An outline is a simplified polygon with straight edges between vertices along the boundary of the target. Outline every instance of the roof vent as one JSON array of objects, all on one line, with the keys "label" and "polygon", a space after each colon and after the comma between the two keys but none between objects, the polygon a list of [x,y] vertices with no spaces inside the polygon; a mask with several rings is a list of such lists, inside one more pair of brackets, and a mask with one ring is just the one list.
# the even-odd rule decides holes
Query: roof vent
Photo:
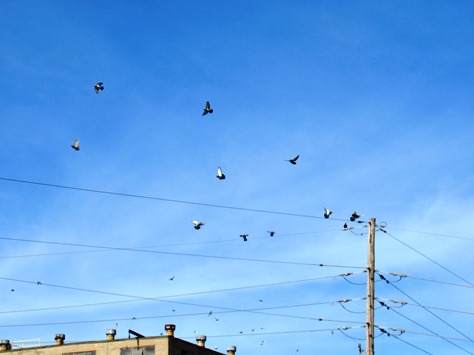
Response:
[{"label": "roof vent", "polygon": [[64,343],[65,338],[65,334],[57,334],[55,335],[56,345],[63,345]]},{"label": "roof vent", "polygon": [[168,337],[172,337],[174,336],[174,332],[176,328],[177,327],[173,324],[166,324],[165,326],[166,334]]},{"label": "roof vent", "polygon": [[114,329],[107,329],[106,332],[107,339],[108,341],[112,341],[115,340],[116,330]]},{"label": "roof vent", "polygon": [[227,349],[227,354],[230,355],[235,355],[237,349],[236,346],[229,346]]},{"label": "roof vent", "polygon": [[197,345],[200,347],[205,347],[205,343],[207,339],[207,337],[203,335],[202,336],[198,336],[196,337]]},{"label": "roof vent", "polygon": [[0,351],[7,351],[11,350],[11,344],[9,340],[7,340],[3,339],[5,340],[0,340]]}]

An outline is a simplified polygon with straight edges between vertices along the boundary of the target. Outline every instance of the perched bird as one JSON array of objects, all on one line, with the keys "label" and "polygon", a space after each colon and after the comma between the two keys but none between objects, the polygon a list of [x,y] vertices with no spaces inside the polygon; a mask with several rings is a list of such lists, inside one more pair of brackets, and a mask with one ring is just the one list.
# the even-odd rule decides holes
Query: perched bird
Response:
[{"label": "perched bird", "polygon": [[241,234],[240,237],[244,239],[243,240],[245,243],[247,240],[248,234]]},{"label": "perched bird", "polygon": [[202,116],[209,114],[207,113],[211,114],[213,113],[213,109],[211,109],[210,104],[209,100],[208,102],[207,100],[206,105],[202,114]]},{"label": "perched bird", "polygon": [[332,211],[328,210],[330,209],[324,208],[324,218],[328,219],[329,217],[332,213]]},{"label": "perched bird", "polygon": [[71,146],[74,150],[79,151],[80,149],[79,143],[79,139],[76,139],[72,145]]},{"label": "perched bird", "polygon": [[273,237],[274,236],[276,232],[274,231],[266,231],[269,233],[270,237]]},{"label": "perched bird", "polygon": [[350,218],[351,221],[355,221],[356,219],[360,218],[360,215],[358,215],[356,210],[355,209]]},{"label": "perched bird", "polygon": [[98,82],[94,87],[96,94],[100,93],[99,92],[99,90],[104,90],[103,82]]},{"label": "perched bird", "polygon": [[216,177],[220,180],[222,180],[226,178],[222,171],[222,170],[219,166],[218,168],[217,175]]},{"label": "perched bird", "polygon": [[291,164],[296,165],[296,161],[298,160],[299,156],[298,154],[297,156],[292,159],[288,160],[285,161],[289,161]]},{"label": "perched bird", "polygon": [[202,226],[206,224],[204,222],[196,221],[191,222],[194,224],[194,229],[199,230],[201,227]]},{"label": "perched bird", "polygon": [[41,285],[42,284],[39,280],[37,283],[37,285]]},{"label": "perched bird", "polygon": [[348,226],[347,223],[344,223],[343,229],[344,231],[348,230]]}]

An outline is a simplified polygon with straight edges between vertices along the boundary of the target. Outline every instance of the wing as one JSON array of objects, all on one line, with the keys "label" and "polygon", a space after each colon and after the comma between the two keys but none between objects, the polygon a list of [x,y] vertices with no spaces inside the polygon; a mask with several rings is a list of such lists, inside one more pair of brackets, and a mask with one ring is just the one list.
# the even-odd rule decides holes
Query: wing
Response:
[{"label": "wing", "polygon": [[291,160],[295,161],[298,160],[299,156],[298,154],[296,157]]},{"label": "wing", "polygon": [[206,103],[206,110],[209,110],[210,108],[210,103],[208,100]]}]

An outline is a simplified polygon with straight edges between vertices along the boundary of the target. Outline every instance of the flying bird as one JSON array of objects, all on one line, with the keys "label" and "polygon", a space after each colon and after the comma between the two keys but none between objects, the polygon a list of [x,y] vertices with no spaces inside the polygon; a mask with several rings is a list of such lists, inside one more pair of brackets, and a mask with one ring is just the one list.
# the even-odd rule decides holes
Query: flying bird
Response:
[{"label": "flying bird", "polygon": [[248,239],[247,240],[248,234],[241,234],[240,237],[244,239],[243,240],[245,243]]},{"label": "flying bird", "polygon": [[99,90],[104,90],[103,82],[98,82],[94,87],[96,94],[100,93],[99,92]]},{"label": "flying bird", "polygon": [[169,278],[169,281],[173,281],[175,277],[176,276],[171,276],[173,277]]},{"label": "flying bird", "polygon": [[358,215],[356,210],[355,209],[350,218],[350,219],[353,223],[356,219],[360,218],[360,215]]},{"label": "flying bird", "polygon": [[222,180],[226,178],[220,167],[218,167],[217,175],[216,177],[220,180]]},{"label": "flying bird", "polygon": [[328,210],[330,209],[324,208],[324,218],[328,219],[329,217],[332,213],[332,211]]},{"label": "flying bird", "polygon": [[201,227],[202,226],[206,224],[204,222],[196,221],[191,222],[194,224],[194,229],[199,230]]},{"label": "flying bird", "polygon": [[297,156],[292,159],[288,160],[285,161],[289,161],[291,164],[296,165],[296,161],[298,160],[299,156],[298,154]]},{"label": "flying bird", "polygon": [[266,231],[269,233],[270,237],[273,237],[274,236],[276,232],[274,231]]},{"label": "flying bird", "polygon": [[72,145],[71,146],[74,150],[79,151],[80,149],[79,143],[79,139],[76,139]]},{"label": "flying bird", "polygon": [[202,116],[209,114],[207,113],[211,114],[213,113],[213,109],[210,106],[210,102],[208,101],[207,100],[206,105],[202,114]]}]

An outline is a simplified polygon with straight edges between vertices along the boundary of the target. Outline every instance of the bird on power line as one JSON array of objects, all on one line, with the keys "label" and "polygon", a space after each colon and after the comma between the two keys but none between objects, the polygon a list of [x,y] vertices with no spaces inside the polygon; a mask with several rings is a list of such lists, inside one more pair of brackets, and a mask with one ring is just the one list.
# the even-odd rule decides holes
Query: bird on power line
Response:
[{"label": "bird on power line", "polygon": [[324,218],[328,219],[329,217],[333,212],[326,208],[324,208]]},{"label": "bird on power line", "polygon": [[99,92],[99,90],[104,90],[103,82],[98,82],[94,87],[96,94],[100,93]]},{"label": "bird on power line", "polygon": [[296,165],[296,161],[299,159],[299,155],[298,155],[292,159],[286,160],[284,161],[289,161],[292,165]]},{"label": "bird on power line", "polygon": [[270,237],[273,237],[274,236],[276,232],[274,231],[266,231],[269,233]]},{"label": "bird on power line", "polygon": [[240,237],[244,239],[243,240],[245,243],[248,239],[247,240],[248,234],[241,234]]},{"label": "bird on power line", "polygon": [[80,149],[79,143],[79,139],[76,139],[72,145],[71,146],[74,150],[79,151]]},{"label": "bird on power line", "polygon": [[211,102],[207,101],[203,112],[202,115],[203,116],[207,115],[208,113],[211,114],[213,113],[213,109],[211,108],[210,103]]},{"label": "bird on power line", "polygon": [[354,222],[356,219],[360,218],[360,216],[357,212],[355,209],[350,218],[350,220]]},{"label": "bird on power line", "polygon": [[349,229],[347,223],[344,223],[343,228],[344,232],[345,231]]},{"label": "bird on power line", "polygon": [[224,180],[226,178],[220,167],[218,167],[217,175],[216,177],[220,180]]},{"label": "bird on power line", "polygon": [[191,222],[194,224],[194,229],[199,230],[201,227],[202,226],[206,224],[204,222],[196,221]]}]

